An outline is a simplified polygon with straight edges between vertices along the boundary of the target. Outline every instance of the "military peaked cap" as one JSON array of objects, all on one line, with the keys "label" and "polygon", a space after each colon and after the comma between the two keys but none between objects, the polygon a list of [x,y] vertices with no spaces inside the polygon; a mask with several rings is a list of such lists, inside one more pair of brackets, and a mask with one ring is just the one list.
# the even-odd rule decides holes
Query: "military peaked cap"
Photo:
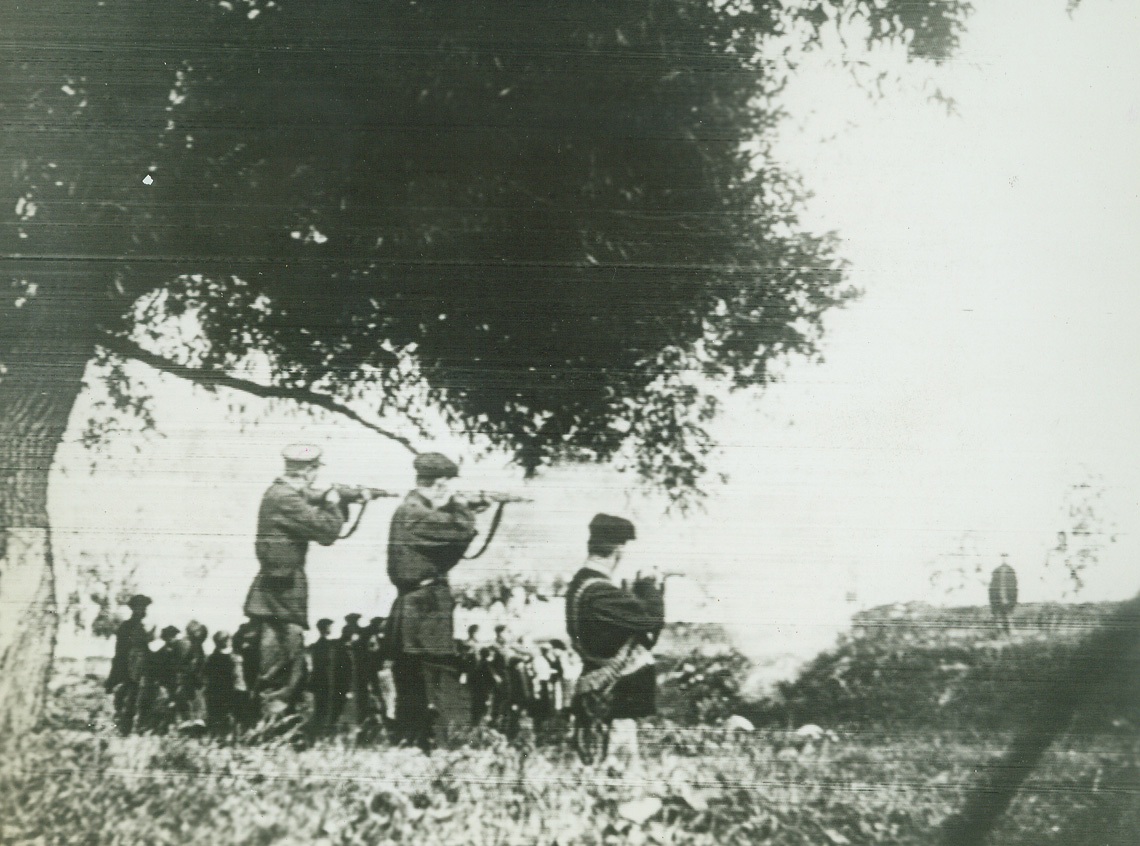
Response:
[{"label": "military peaked cap", "polygon": [[131,609],[144,608],[152,604],[151,598],[142,594],[134,594],[126,603]]},{"label": "military peaked cap", "polygon": [[597,514],[591,521],[589,525],[590,541],[602,543],[615,546],[636,539],[634,524],[626,519],[605,514]]},{"label": "military peaked cap", "polygon": [[439,478],[452,478],[458,476],[459,468],[454,462],[442,454],[433,452],[420,455],[414,459],[413,465],[417,478],[425,479],[433,481]]},{"label": "military peaked cap", "polygon": [[282,451],[282,455],[285,460],[287,468],[299,468],[320,465],[322,453],[319,447],[309,444],[293,444],[288,446]]}]

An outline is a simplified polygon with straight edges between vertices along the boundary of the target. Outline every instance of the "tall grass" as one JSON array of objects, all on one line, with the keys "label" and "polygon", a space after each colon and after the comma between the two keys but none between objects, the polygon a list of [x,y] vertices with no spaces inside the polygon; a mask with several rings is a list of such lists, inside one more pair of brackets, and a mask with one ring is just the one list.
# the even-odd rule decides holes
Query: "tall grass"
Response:
[{"label": "tall grass", "polygon": [[[1077,629],[1047,638],[1026,628],[1012,640],[995,639],[978,614],[906,608],[882,610],[863,616],[847,642],[815,663],[766,713],[789,707],[838,729],[838,740],[800,747],[783,727],[786,715],[749,733],[696,722],[742,707],[734,680],[739,669],[732,651],[682,639],[664,662],[663,717],[643,725],[644,772],[614,774],[583,766],[563,744],[536,746],[526,731],[513,744],[490,732],[474,733],[467,745],[426,756],[417,750],[354,746],[342,738],[300,752],[283,745],[228,745],[176,737],[117,737],[111,729],[108,704],[98,680],[75,668],[54,683],[51,710],[43,732],[9,741],[0,762],[0,842],[6,846],[135,846],[139,844],[232,844],[239,846],[353,846],[357,844],[599,844],[772,844],[779,846],[934,843],[941,823],[959,808],[980,767],[999,756],[1012,736],[1004,720],[971,722],[961,713],[989,714],[1010,696],[1001,675],[1025,667],[1016,697],[1027,697],[1054,653],[1075,638]],[[1082,846],[1131,844],[1140,823],[1140,744],[1130,710],[1070,733],[1054,745],[1021,792],[990,842],[1017,846],[1070,843]],[[948,689],[964,698],[940,702]]]}]

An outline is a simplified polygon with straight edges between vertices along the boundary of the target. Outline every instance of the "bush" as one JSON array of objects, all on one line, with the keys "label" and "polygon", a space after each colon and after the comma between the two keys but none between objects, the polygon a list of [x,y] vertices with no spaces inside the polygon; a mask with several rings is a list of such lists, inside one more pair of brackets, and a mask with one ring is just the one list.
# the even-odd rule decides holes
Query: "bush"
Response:
[{"label": "bush", "polygon": [[[1071,664],[1078,643],[1118,606],[1105,604],[1080,606],[1031,606],[1018,609],[1014,622],[1016,629],[1013,639],[994,636],[987,609],[936,609],[920,605],[882,607],[857,615],[851,632],[833,649],[818,656],[795,680],[779,685],[779,698],[755,705],[751,711],[764,719],[800,723],[1009,728],[1018,726]],[[1089,730],[1140,717],[1136,684],[1110,684],[1092,693],[1081,708],[1080,728]],[[1038,620],[1049,621],[1045,629],[1033,624]],[[1136,655],[1131,665],[1140,666]]]},{"label": "bush", "polygon": [[734,714],[739,714],[745,705],[741,693],[741,685],[749,670],[749,661],[740,653],[731,649],[711,654],[706,650],[696,649],[681,657],[671,657],[658,661],[659,676],[658,711],[661,717],[683,724],[715,724]]}]

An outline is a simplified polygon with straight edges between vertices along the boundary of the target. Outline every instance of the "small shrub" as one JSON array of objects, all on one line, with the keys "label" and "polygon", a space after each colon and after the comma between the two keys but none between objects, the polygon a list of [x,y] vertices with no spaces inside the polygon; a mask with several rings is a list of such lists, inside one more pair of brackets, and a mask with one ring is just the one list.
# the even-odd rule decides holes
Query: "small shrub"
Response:
[{"label": "small shrub", "polygon": [[715,724],[740,711],[744,704],[741,694],[741,686],[750,666],[748,659],[736,650],[728,650],[715,655],[703,650],[695,650],[684,656],[659,662],[659,712],[662,717],[684,724]]}]

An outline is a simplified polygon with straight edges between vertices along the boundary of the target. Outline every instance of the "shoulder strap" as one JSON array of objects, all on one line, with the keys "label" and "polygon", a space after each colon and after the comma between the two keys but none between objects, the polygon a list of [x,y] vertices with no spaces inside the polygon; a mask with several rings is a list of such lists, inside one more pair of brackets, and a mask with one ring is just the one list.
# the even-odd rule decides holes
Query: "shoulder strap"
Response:
[{"label": "shoulder strap", "polygon": [[482,556],[488,549],[497,531],[502,520],[505,502],[500,501],[497,506],[494,514],[485,540],[480,549],[474,555],[463,555],[464,560],[473,560]]},{"label": "shoulder strap", "polygon": [[578,586],[577,590],[570,595],[568,599],[569,604],[567,625],[569,637],[574,648],[584,659],[595,662],[600,662],[604,660],[587,652],[582,645],[580,637],[580,616],[581,600],[587,589],[599,584],[610,583],[606,578],[594,576],[585,578]]}]

